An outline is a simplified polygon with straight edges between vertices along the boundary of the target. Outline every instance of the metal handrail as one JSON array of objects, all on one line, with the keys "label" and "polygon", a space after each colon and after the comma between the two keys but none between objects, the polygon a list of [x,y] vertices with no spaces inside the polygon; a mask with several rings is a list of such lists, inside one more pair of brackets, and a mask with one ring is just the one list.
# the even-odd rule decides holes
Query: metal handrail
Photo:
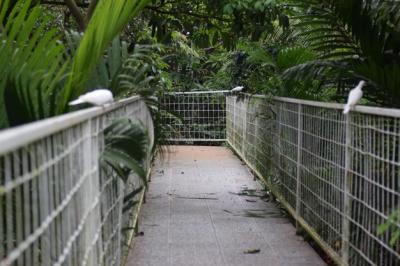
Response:
[{"label": "metal handrail", "polygon": [[50,118],[20,126],[0,131],[0,155],[1,155],[29,144],[36,140],[40,139],[46,136],[53,134],[62,130],[83,122],[87,120],[114,110],[121,107],[136,101],[140,100],[140,96],[134,96],[129,98],[117,101],[113,103],[105,105],[101,107],[94,107]]},{"label": "metal handrail", "polygon": [[[284,102],[298,104],[308,106],[320,107],[330,109],[343,109],[345,105],[340,103],[325,102],[306,100],[284,97],[270,97],[263,95],[259,95],[245,94],[246,96],[251,97],[268,100],[267,99]],[[356,105],[352,111],[355,112],[367,114],[394,117],[400,117],[400,109],[392,108],[376,107],[360,105]]]}]

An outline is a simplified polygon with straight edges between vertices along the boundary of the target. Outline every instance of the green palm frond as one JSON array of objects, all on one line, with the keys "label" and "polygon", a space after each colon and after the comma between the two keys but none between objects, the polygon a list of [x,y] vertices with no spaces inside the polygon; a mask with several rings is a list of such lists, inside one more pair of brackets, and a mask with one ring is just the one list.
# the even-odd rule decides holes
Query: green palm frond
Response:
[{"label": "green palm frond", "polygon": [[328,59],[348,57],[352,57],[360,54],[357,43],[342,21],[338,19],[334,9],[325,6],[320,1],[312,0],[308,0],[306,1],[296,1],[296,6],[301,9],[303,14],[294,17],[295,22],[295,27],[299,28],[299,36],[304,39],[307,46],[319,52],[320,59]]},{"label": "green palm frond", "polygon": [[122,69],[124,63],[128,57],[128,45],[125,41],[121,41],[119,37],[116,37],[112,42],[111,46],[107,50],[105,54],[98,63],[94,72],[89,80],[87,87],[92,88],[98,88],[100,87],[105,88],[109,88],[113,91],[114,95],[118,95],[117,87],[118,77]]},{"label": "green palm frond", "polygon": [[163,76],[163,71],[168,65],[160,58],[159,53],[162,48],[158,45],[136,45],[133,53],[128,56],[125,60],[113,83],[112,89],[118,94],[125,93],[134,93],[145,97],[154,95],[158,91],[163,89],[167,86]]},{"label": "green palm frond", "polygon": [[260,45],[260,43],[252,42],[250,43],[246,43],[239,46],[238,48],[247,54],[246,63],[253,66],[262,67],[271,67],[275,69],[276,65],[273,59],[263,46]]},{"label": "green palm frond", "polygon": [[118,1],[100,0],[91,19],[74,57],[73,62],[71,75],[65,88],[62,107],[59,111],[61,113],[68,109],[67,103],[73,98],[78,96],[85,92],[85,86],[96,67],[100,58],[103,56],[105,50],[126,25],[132,17],[136,16],[150,0],[122,0]]},{"label": "green palm frond", "polygon": [[[0,34],[0,94],[5,96],[0,101],[4,103],[5,109],[0,110],[2,121],[1,126],[13,126],[37,120],[54,115],[56,107],[58,94],[66,77],[69,63],[66,59],[65,48],[59,41],[58,31],[50,25],[52,18],[39,6],[31,6],[31,0],[18,2],[12,9]],[[1,5],[0,16],[0,21],[4,21],[4,17],[10,1],[6,1]]]},{"label": "green palm frond", "polygon": [[294,47],[290,47],[280,50],[277,57],[276,62],[277,66],[282,70],[284,70],[300,64],[315,60],[317,56],[315,52],[308,48],[300,46],[292,46]]},{"label": "green palm frond", "polygon": [[132,171],[135,173],[146,183],[146,173],[143,164],[149,154],[151,147],[148,147],[149,143],[147,133],[142,124],[133,121],[127,118],[122,118],[115,121],[108,127],[104,130],[105,142],[105,148],[101,156],[101,160],[102,165],[108,165],[116,172],[119,177],[126,181],[129,175]]},{"label": "green palm frond", "polygon": [[[95,68],[85,87],[92,88],[107,88],[111,90],[115,96],[120,96],[124,93],[129,94],[140,94],[138,90],[148,91],[156,85],[155,83],[160,79],[160,62],[154,58],[156,53],[161,47],[158,45],[136,45],[134,51],[130,53],[128,51],[128,45],[125,41],[121,41],[119,36],[113,40],[111,45],[100,59]],[[78,32],[67,32],[67,41],[70,51],[73,52],[78,46],[82,36]]]},{"label": "green palm frond", "polygon": [[396,209],[389,215],[387,221],[384,223],[379,225],[377,229],[378,236],[379,235],[381,235],[385,233],[389,233],[390,237],[390,242],[388,243],[392,246],[394,246],[400,242],[400,225],[399,227],[400,219],[400,209]]},{"label": "green palm frond", "polygon": [[396,1],[388,1],[378,0],[374,1],[352,0],[297,0],[292,2],[300,15],[294,17],[299,37],[303,39],[305,44],[316,52],[319,57],[315,60],[295,66],[285,72],[285,78],[290,80],[294,78],[298,80],[313,78],[318,79],[331,88],[334,83],[339,89],[338,94],[343,96],[347,94],[342,87],[350,88],[361,79],[368,81],[368,85],[365,89],[365,98],[373,102],[390,106],[400,106],[400,68],[400,3]]},{"label": "green palm frond", "polygon": [[201,57],[200,56],[200,55],[196,49],[192,48],[186,36],[179,32],[175,31],[171,33],[171,37],[173,41],[174,45],[175,45],[178,47],[178,51],[183,52],[185,55],[190,56],[197,58]]},{"label": "green palm frond", "polygon": [[142,192],[144,188],[141,186],[139,188],[135,189],[124,197],[123,202],[124,205],[123,206],[122,212],[124,213],[129,211],[130,210],[140,202],[137,200],[136,199],[139,194],[140,193]]},{"label": "green palm frond", "polygon": [[166,143],[165,126],[162,122],[162,118],[165,114],[164,108],[160,105],[159,98],[162,97],[163,92],[168,85],[169,80],[164,76],[165,70],[168,66],[160,55],[163,51],[163,46],[159,45],[136,45],[133,52],[125,58],[121,66],[114,76],[110,87],[115,95],[125,96],[134,94],[139,95],[142,97],[150,111],[152,116],[155,128],[154,133],[154,144],[151,152],[154,153],[164,154],[164,144]]}]

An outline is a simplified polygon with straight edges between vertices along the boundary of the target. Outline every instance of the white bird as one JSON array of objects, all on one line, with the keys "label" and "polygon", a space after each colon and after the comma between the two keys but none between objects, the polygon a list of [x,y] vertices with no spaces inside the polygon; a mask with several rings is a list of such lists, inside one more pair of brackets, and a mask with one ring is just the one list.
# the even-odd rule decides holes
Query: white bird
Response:
[{"label": "white bird", "polygon": [[241,92],[242,91],[244,87],[242,86],[238,86],[234,88],[230,91],[233,92]]},{"label": "white bird", "polygon": [[112,92],[106,89],[98,89],[93,91],[92,91],[80,96],[79,97],[79,98],[69,103],[70,106],[85,103],[89,103],[93,105],[100,106],[105,104],[110,103],[113,101],[113,96]]},{"label": "white bird", "polygon": [[343,113],[343,114],[347,114],[351,109],[355,107],[361,98],[362,98],[363,94],[362,88],[365,86],[366,82],[364,81],[360,81],[358,85],[353,89],[351,90],[349,94],[347,103],[344,108]]}]

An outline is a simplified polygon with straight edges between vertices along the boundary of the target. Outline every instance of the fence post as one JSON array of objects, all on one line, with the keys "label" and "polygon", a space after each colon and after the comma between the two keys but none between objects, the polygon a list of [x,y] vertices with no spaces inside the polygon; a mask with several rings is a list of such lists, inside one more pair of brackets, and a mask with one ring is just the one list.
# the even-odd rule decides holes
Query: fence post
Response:
[{"label": "fence post", "polygon": [[[86,181],[82,185],[79,193],[82,193],[81,212],[81,216],[87,211],[89,211],[91,205],[95,199],[94,196],[97,188],[93,185],[94,177],[92,171],[93,164],[92,137],[92,119],[88,119],[83,125],[82,130],[83,136],[81,136],[84,140],[82,144],[79,156],[82,158],[83,169],[82,170],[82,175],[89,174]],[[94,211],[89,214],[87,218],[88,222],[93,226],[89,226],[87,230],[83,230],[80,236],[81,240],[79,243],[79,254],[78,260],[84,259],[84,255],[88,250],[95,234],[94,232],[95,228],[98,228],[94,216]],[[89,252],[87,260],[89,263],[93,263],[93,256],[91,252]]]},{"label": "fence post", "polygon": [[344,195],[344,206],[342,220],[342,256],[344,265],[349,265],[349,250],[350,228],[350,222],[349,217],[351,217],[351,199],[350,195],[351,189],[351,162],[352,152],[350,147],[352,143],[351,117],[351,113],[346,116],[345,135],[346,133],[345,140],[346,144],[345,149],[345,166],[344,183],[344,187],[343,191]]},{"label": "fence post", "polygon": [[236,99],[232,96],[231,95],[232,99],[231,98],[232,102],[233,113],[232,122],[232,133],[231,140],[232,144],[236,146],[237,145],[236,142],[237,129],[236,126]]},{"label": "fence post", "polygon": [[282,113],[282,104],[281,102],[277,102],[279,103],[278,112],[278,117],[277,115],[278,123],[278,141],[277,139],[278,149],[277,153],[278,161],[278,167],[279,179],[281,178],[282,164],[282,157],[281,159],[282,153]]},{"label": "fence post", "polygon": [[227,107],[228,109],[227,95],[223,94],[224,100],[224,108],[225,106],[224,110],[223,117],[225,117],[225,131],[224,138],[226,142],[228,138],[227,136],[228,134],[227,130],[228,126],[227,118],[228,120],[227,113],[228,115]]},{"label": "fence post", "polygon": [[242,141],[242,145],[241,149],[243,157],[246,159],[247,159],[246,151],[245,146],[246,148],[247,129],[247,109],[248,105],[247,102],[247,98],[246,95],[242,103],[243,109],[242,107],[243,122],[242,131],[243,129]]},{"label": "fence post", "polygon": [[[301,174],[302,146],[303,142],[302,138],[303,124],[303,120],[302,111],[303,109],[301,104],[298,104],[298,129],[297,150],[297,162],[296,191],[296,215],[301,218],[300,208],[301,210]],[[298,219],[296,219],[296,228],[299,233],[300,227],[300,226],[298,222]]]}]

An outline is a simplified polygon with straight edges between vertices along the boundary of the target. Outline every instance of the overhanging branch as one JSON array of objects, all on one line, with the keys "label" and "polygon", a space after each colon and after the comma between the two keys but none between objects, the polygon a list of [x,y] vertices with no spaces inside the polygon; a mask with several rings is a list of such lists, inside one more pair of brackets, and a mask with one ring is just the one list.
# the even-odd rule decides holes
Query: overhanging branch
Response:
[{"label": "overhanging branch", "polygon": [[80,11],[78,6],[74,0],[65,0],[65,3],[66,5],[69,9],[72,15],[74,16],[77,23],[80,31],[85,31],[86,26],[86,22],[84,17]]}]

